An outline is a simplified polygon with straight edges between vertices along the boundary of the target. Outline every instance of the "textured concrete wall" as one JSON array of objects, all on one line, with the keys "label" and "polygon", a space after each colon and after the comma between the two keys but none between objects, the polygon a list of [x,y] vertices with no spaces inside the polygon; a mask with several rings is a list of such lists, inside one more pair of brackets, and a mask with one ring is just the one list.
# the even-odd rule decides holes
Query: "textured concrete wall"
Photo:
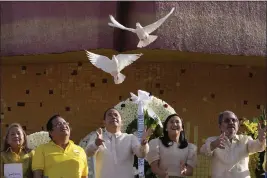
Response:
[{"label": "textured concrete wall", "polygon": [[[201,61],[209,55],[205,55],[176,56],[171,52],[164,50],[158,51],[150,50],[146,55],[121,72],[126,75],[126,81],[119,85],[115,85],[110,75],[98,69],[89,63],[84,52],[78,52],[58,54],[50,54],[31,56],[24,56],[6,57],[1,67],[1,111],[4,115],[0,132],[5,133],[7,127],[14,122],[18,122],[22,124],[28,134],[45,129],[45,125],[49,117],[56,113],[60,113],[69,123],[72,129],[71,138],[77,143],[86,135],[102,125],[104,111],[110,107],[129,97],[129,92],[136,93],[138,89],[145,90],[170,104],[184,120],[186,134],[190,142],[200,146],[207,137],[218,134],[217,123],[217,116],[220,111],[228,109],[232,110],[240,117],[251,118],[260,114],[266,98],[266,87],[264,81],[266,77],[265,68],[260,65],[247,66],[243,65],[233,65],[210,63],[192,63],[188,61]],[[197,167],[192,178],[210,178],[210,160],[206,157],[199,155]],[[115,52],[110,50],[98,50],[99,53],[110,57]],[[218,61],[235,61],[232,56],[225,56]],[[260,57],[249,57],[250,61],[255,61]],[[209,59],[216,58],[221,55],[210,55]],[[244,61],[247,57],[241,57]]]},{"label": "textured concrete wall", "polygon": [[[264,67],[248,66],[242,65],[238,66],[198,63],[182,62],[178,60],[170,60],[167,58],[172,58],[171,54],[166,53],[164,60],[152,61],[155,58],[148,54],[151,59],[142,58],[126,68],[123,72],[126,76],[126,81],[119,85],[115,85],[110,75],[107,74],[96,68],[87,61],[83,60],[87,56],[82,52],[74,53],[40,55],[36,56],[19,56],[20,60],[25,61],[25,63],[7,63],[2,66],[1,110],[4,114],[3,124],[0,131],[4,134],[8,125],[13,122],[17,122],[21,123],[29,134],[44,129],[48,118],[55,113],[59,113],[69,122],[72,129],[72,139],[77,143],[86,135],[102,125],[103,117],[103,112],[108,108],[131,96],[129,92],[136,93],[138,89],[149,91],[154,95],[170,104],[184,120],[186,134],[189,140],[200,147],[204,139],[212,135],[218,135],[217,120],[217,116],[220,111],[228,109],[232,110],[240,117],[244,117],[251,118],[260,114],[266,98],[266,87],[263,81],[266,77]],[[206,157],[199,155],[197,168],[195,169],[193,178],[210,178],[210,160]],[[41,60],[47,62],[31,64],[32,58],[39,61]],[[110,56],[115,52],[111,52],[104,51],[106,55]],[[60,61],[70,61],[74,59],[78,61],[66,62],[57,62]],[[15,56],[8,59],[17,61]],[[46,59],[51,59],[48,63]]]},{"label": "textured concrete wall", "polygon": [[[147,48],[152,49],[158,48],[192,52],[215,53],[237,55],[264,56],[266,51],[266,2],[183,2],[123,2],[127,4],[127,10],[123,9],[126,6],[119,6],[120,2],[1,2],[2,9],[1,20],[1,45],[2,55],[40,54],[41,53],[57,53],[87,49],[105,48],[114,49],[115,42],[121,46],[121,50],[129,50],[136,49],[138,41],[136,36],[130,32],[123,32],[116,30],[117,34],[114,39],[114,30],[106,25],[109,20],[108,15],[113,14],[116,18],[121,19],[126,15],[128,19],[124,20],[123,24],[129,27],[135,27],[135,23],[138,21],[144,26],[153,22],[157,19],[162,17],[169,12],[172,7],[176,8],[174,13],[154,34],[159,36],[158,40]],[[119,13],[120,17],[115,16]]]},{"label": "textured concrete wall", "polygon": [[107,18],[109,14],[116,14],[117,2],[1,2],[1,8],[2,12],[1,19],[1,47],[2,55],[18,55],[29,54],[52,53],[59,53],[69,51],[74,51],[88,49],[106,48],[111,49],[113,48],[113,28],[102,28],[107,26]]},{"label": "textured concrete wall", "polygon": [[[169,18],[154,34],[159,36],[158,40],[149,47],[150,48],[170,49],[182,51],[229,54],[234,55],[241,55],[264,56],[266,53],[266,2],[191,2],[184,2],[181,1],[177,2],[133,2],[129,24],[131,27],[135,27],[135,22],[139,21],[143,26],[147,25],[164,16],[170,11],[172,7],[176,8],[175,12]],[[132,43],[127,45],[127,49],[135,49],[137,44],[136,39],[129,34],[127,37],[131,39]],[[148,11],[143,10],[149,5]]]},{"label": "textured concrete wall", "polygon": [[[161,47],[173,49],[177,49],[183,51],[190,51],[201,52],[216,53],[240,55],[258,55],[262,56],[266,55],[266,2],[244,2],[241,1],[237,2],[182,2],[168,3],[156,2],[157,6],[157,16],[163,16],[163,10],[170,9],[170,7],[175,6],[176,8],[175,17],[159,30],[159,34],[161,34],[162,39],[170,39],[161,41]],[[166,29],[169,32],[165,33]]]},{"label": "textured concrete wall", "polygon": [[[38,60],[44,60],[45,58],[62,60],[69,58],[78,60],[70,63],[40,63],[32,64],[28,63],[22,64],[5,64],[2,66],[1,97],[1,110],[4,114],[4,126],[13,122],[18,122],[25,126],[28,133],[41,130],[45,125],[49,117],[56,113],[60,113],[70,122],[73,129],[72,138],[77,142],[83,137],[91,131],[101,126],[103,117],[103,113],[107,108],[115,105],[126,98],[130,97],[130,92],[136,93],[138,89],[146,90],[170,104],[184,120],[187,124],[186,128],[191,142],[201,144],[203,139],[211,135],[218,134],[217,123],[217,116],[220,111],[228,109],[233,110],[239,117],[243,117],[251,118],[260,114],[261,112],[260,108],[265,104],[266,93],[265,78],[265,67],[234,66],[213,64],[195,63],[187,63],[173,60],[149,61],[141,59],[126,68],[122,73],[126,76],[126,80],[120,85],[115,85],[111,76],[90,64],[88,61],[80,61],[81,57],[79,53],[69,55],[57,54],[41,55],[33,57],[31,56],[22,56],[26,62],[31,58]],[[113,52],[107,52],[106,55],[110,56]],[[86,58],[84,54],[82,58]]]}]

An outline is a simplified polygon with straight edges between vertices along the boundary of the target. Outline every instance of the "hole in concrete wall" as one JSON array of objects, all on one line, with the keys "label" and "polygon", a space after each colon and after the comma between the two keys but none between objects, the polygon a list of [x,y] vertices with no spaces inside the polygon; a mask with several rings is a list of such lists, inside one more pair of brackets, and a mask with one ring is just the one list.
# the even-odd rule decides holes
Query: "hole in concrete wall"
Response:
[{"label": "hole in concrete wall", "polygon": [[41,101],[39,105],[41,108],[43,105],[43,103]]},{"label": "hole in concrete wall", "polygon": [[78,66],[82,66],[84,64],[82,62],[78,62]]},{"label": "hole in concrete wall", "polygon": [[9,124],[5,124],[5,127],[8,128],[9,126]]},{"label": "hole in concrete wall", "polygon": [[164,90],[160,90],[160,94],[164,94]]},{"label": "hole in concrete wall", "polygon": [[26,92],[26,94],[30,94],[30,90],[27,89]]},{"label": "hole in concrete wall", "polygon": [[25,66],[21,66],[21,70],[27,70],[27,67]]},{"label": "hole in concrete wall", "polygon": [[7,110],[10,111],[11,111],[11,107],[7,107]]},{"label": "hole in concrete wall", "polygon": [[70,107],[66,106],[68,107],[65,107],[65,111],[70,111]]},{"label": "hole in concrete wall", "polygon": [[248,103],[247,99],[246,101],[245,99],[243,102],[244,105],[247,105]]},{"label": "hole in concrete wall", "polygon": [[181,69],[180,72],[182,74],[184,74],[186,71],[186,69]]},{"label": "hole in concrete wall", "polygon": [[160,83],[156,83],[156,88],[160,88]]},{"label": "hole in concrete wall", "polygon": [[105,77],[103,80],[102,78],[102,83],[107,83],[107,79]]},{"label": "hole in concrete wall", "polygon": [[23,130],[26,131],[27,129],[27,127],[26,126],[22,126]]},{"label": "hole in concrete wall", "polygon": [[95,83],[91,83],[90,85],[91,87],[95,87]]},{"label": "hole in concrete wall", "polygon": [[119,100],[122,100],[122,96],[119,96]]},{"label": "hole in concrete wall", "polygon": [[257,109],[261,109],[261,106],[259,105],[257,105]]},{"label": "hole in concrete wall", "polygon": [[253,73],[251,72],[249,72],[249,77],[252,78],[253,77]]},{"label": "hole in concrete wall", "polygon": [[213,93],[212,92],[210,96],[212,96],[210,97],[214,99],[215,98],[215,94]]},{"label": "hole in concrete wall", "polygon": [[17,102],[17,106],[24,107],[25,106],[25,102]]},{"label": "hole in concrete wall", "polygon": [[186,69],[180,69],[180,76],[185,75]]},{"label": "hole in concrete wall", "polygon": [[77,70],[73,70],[71,74],[72,75],[77,75],[78,74]]},{"label": "hole in concrete wall", "polygon": [[0,117],[0,121],[2,119],[4,119],[4,113],[1,113]]},{"label": "hole in concrete wall", "polygon": [[53,94],[53,90],[51,88],[49,91],[49,94]]}]

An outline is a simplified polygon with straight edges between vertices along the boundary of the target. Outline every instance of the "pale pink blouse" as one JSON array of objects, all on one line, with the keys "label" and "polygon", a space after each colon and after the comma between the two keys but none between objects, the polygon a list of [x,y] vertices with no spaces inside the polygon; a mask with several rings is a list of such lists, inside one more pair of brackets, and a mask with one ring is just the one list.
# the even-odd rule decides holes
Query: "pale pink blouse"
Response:
[{"label": "pale pink blouse", "polygon": [[172,146],[168,147],[164,146],[159,138],[158,138],[151,140],[149,143],[149,147],[150,149],[147,155],[146,159],[149,163],[150,164],[155,161],[159,159],[159,165],[160,169],[165,170],[167,170],[169,176],[181,176],[180,171],[180,161],[182,161],[193,167],[193,168],[196,167],[197,161],[197,147],[193,144],[189,143],[187,147],[183,149],[178,148],[178,144],[174,142]]}]

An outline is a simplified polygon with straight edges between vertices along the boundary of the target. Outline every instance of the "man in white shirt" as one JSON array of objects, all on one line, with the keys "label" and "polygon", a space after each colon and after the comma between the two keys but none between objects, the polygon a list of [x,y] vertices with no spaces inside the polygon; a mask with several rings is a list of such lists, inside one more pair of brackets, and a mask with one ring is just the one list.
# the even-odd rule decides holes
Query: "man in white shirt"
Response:
[{"label": "man in white shirt", "polygon": [[116,109],[112,108],[106,111],[104,115],[104,123],[106,131],[104,134],[101,128],[97,132],[97,137],[94,142],[89,143],[86,149],[87,156],[95,156],[96,160],[96,178],[134,178],[133,167],[134,155],[140,158],[145,158],[149,150],[148,141],[147,140],[151,133],[150,129],[144,132],[141,143],[141,145],[137,137],[132,134],[122,133],[120,129],[122,124],[121,117],[119,113]]},{"label": "man in white shirt", "polygon": [[233,112],[229,111],[225,111],[219,114],[219,127],[221,132],[221,136],[210,137],[206,140],[205,144],[200,148],[200,153],[207,156],[211,156],[212,160],[212,178],[250,178],[250,175],[248,166],[249,158],[249,154],[264,151],[266,144],[265,138],[266,138],[265,128],[261,128],[259,124],[258,129],[258,139],[254,140],[249,136],[243,135],[236,135],[239,128],[239,121],[237,117]]}]

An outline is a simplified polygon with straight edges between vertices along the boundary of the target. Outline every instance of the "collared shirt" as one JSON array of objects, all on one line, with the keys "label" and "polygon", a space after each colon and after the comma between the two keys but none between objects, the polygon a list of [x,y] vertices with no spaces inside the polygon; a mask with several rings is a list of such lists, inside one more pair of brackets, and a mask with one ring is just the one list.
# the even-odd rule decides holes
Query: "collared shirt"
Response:
[{"label": "collared shirt", "polygon": [[[11,148],[8,148],[8,150],[4,151],[1,152],[1,157],[2,169],[0,170],[4,170],[4,163],[5,164],[17,163],[21,163],[22,164],[23,172],[23,178],[30,178],[32,175],[31,165],[32,161],[33,151],[32,151],[28,153],[23,149],[22,148],[18,154],[12,151]],[[4,175],[4,171],[1,174],[2,177]]]},{"label": "collared shirt", "polygon": [[65,150],[59,146],[57,145],[52,141],[48,143],[40,146],[35,150],[35,155],[34,153],[32,167],[33,171],[38,170],[42,170],[44,175],[48,177],[49,178],[81,178],[81,176],[87,176],[88,174],[87,158],[85,153],[84,151],[80,146],[76,145],[71,141],[69,141],[69,143],[65,149]]},{"label": "collared shirt", "polygon": [[211,156],[212,158],[211,167],[212,165],[212,178],[250,178],[250,174],[248,166],[249,160],[249,154],[263,151],[265,149],[266,143],[265,141],[261,142],[257,139],[258,140],[253,140],[250,136],[242,135],[236,135],[236,137],[232,140],[232,144],[227,138],[226,149],[221,149],[217,148],[211,152],[210,143],[215,140],[219,137],[211,137],[207,139],[205,144],[201,148],[199,152],[207,156]]},{"label": "collared shirt", "polygon": [[96,178],[134,178],[133,168],[134,156],[135,155],[140,158],[144,158],[148,152],[149,148],[148,144],[141,146],[140,142],[139,142],[137,137],[132,134],[123,133],[119,132],[114,134],[107,132],[103,133],[104,146],[96,146],[94,141],[88,144],[86,151],[89,156],[95,155],[96,159]]},{"label": "collared shirt", "polygon": [[148,153],[146,158],[149,163],[150,164],[155,161],[159,160],[159,168],[163,170],[167,170],[169,176],[178,177],[178,176],[183,177],[180,173],[180,163],[182,160],[185,164],[186,163],[192,167],[196,167],[197,161],[197,147],[193,144],[189,143],[187,147],[182,149],[178,148],[178,145],[175,141],[172,146],[168,147],[164,146],[159,138],[158,138],[151,140],[149,143],[149,149],[150,147],[149,153]]}]

